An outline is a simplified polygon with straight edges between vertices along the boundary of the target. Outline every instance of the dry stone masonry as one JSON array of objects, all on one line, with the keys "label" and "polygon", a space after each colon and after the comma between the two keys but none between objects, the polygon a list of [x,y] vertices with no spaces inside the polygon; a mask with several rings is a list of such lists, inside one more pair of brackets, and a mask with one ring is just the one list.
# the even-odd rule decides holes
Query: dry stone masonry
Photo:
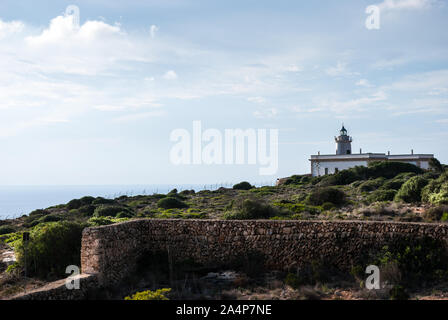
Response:
[{"label": "dry stone masonry", "polygon": [[286,270],[302,266],[316,260],[328,261],[343,270],[347,270],[358,261],[359,257],[373,249],[379,249],[386,245],[405,239],[413,239],[425,237],[441,240],[442,245],[448,248],[448,224],[441,224],[359,221],[292,221],[270,220],[177,220],[141,219],[105,226],[84,229],[82,241],[81,262],[82,272],[96,275],[101,283],[109,285],[120,281],[135,270],[139,257],[146,252],[168,252],[174,261],[192,260],[203,265],[225,265],[237,258],[246,256],[253,251],[265,258],[265,267],[280,270]]}]

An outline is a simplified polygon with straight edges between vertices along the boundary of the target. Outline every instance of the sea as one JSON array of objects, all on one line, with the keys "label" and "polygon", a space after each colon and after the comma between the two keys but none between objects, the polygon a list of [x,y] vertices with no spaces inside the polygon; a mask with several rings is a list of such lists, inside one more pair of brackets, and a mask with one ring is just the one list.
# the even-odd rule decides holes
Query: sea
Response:
[{"label": "sea", "polygon": [[[221,187],[232,187],[233,184],[195,184],[187,185],[152,184],[148,185],[92,185],[84,186],[80,185],[58,186],[53,185],[49,186],[0,186],[0,220],[16,218],[27,214],[36,209],[41,209],[60,204],[64,204],[71,200],[85,196],[103,197],[112,199],[124,195],[130,196],[141,195],[149,195],[157,193],[165,194],[175,188],[179,191],[192,189],[196,191],[205,190],[215,190]],[[273,185],[274,181],[265,183],[256,183],[255,186],[268,185]]]}]

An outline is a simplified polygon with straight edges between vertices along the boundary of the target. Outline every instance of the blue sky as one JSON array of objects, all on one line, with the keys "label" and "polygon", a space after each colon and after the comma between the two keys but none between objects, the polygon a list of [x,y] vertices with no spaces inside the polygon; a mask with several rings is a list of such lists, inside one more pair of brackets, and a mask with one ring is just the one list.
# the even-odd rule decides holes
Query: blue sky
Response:
[{"label": "blue sky", "polygon": [[[334,154],[334,139],[343,121],[353,138],[353,151],[404,153],[432,153],[444,163],[448,163],[448,9],[446,1],[417,0],[355,1],[153,1],[59,0],[33,1],[3,0],[0,4],[0,143],[2,154],[0,161],[0,185],[81,184],[193,184],[247,181],[256,182],[272,181],[279,177],[310,172],[309,154]],[[192,130],[192,120],[201,120],[203,127],[221,130],[231,128],[275,128],[279,130],[279,171],[273,176],[259,176],[257,165],[208,165],[174,166],[169,162],[170,132],[178,127]],[[381,10],[380,30],[368,30],[365,26],[367,5],[378,5]],[[80,8],[80,28],[75,28],[71,17],[63,14],[69,4]]]}]

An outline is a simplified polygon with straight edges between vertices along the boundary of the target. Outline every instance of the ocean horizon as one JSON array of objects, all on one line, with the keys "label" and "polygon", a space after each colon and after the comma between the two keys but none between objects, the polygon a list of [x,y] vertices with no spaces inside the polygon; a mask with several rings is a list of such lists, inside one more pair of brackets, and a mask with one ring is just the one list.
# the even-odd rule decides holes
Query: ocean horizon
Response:
[{"label": "ocean horizon", "polygon": [[[28,214],[34,210],[46,208],[60,204],[64,204],[73,199],[89,196],[109,198],[115,198],[124,195],[130,196],[141,195],[149,195],[157,193],[167,193],[175,188],[179,191],[192,189],[196,191],[205,190],[214,190],[223,187],[232,187],[234,183],[225,184],[222,183],[218,184],[159,184],[137,185],[52,185],[0,186],[0,220],[16,218]],[[255,186],[268,185],[272,185],[273,183],[264,183],[254,184]]]}]

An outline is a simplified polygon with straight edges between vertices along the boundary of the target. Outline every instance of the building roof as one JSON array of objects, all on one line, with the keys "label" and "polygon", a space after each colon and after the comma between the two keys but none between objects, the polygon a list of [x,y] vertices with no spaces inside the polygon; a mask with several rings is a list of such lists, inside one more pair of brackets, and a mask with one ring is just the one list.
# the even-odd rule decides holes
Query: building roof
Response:
[{"label": "building roof", "polygon": [[416,160],[429,159],[435,156],[432,154],[413,154],[391,155],[387,155],[384,153],[362,153],[360,154],[349,154],[337,155],[333,154],[329,155],[311,155],[310,161],[314,161],[318,160],[320,161],[343,160],[363,161],[370,160]]}]

